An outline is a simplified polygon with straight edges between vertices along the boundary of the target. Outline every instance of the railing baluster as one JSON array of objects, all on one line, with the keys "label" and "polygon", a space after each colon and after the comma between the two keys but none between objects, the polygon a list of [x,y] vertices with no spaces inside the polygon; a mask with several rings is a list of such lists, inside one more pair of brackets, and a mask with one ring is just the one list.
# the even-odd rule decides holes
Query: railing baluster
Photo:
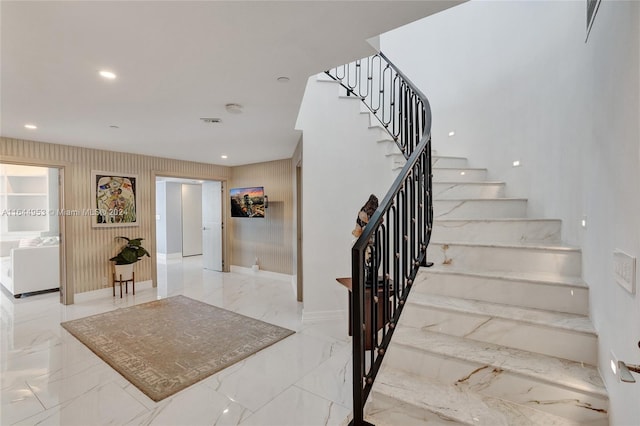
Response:
[{"label": "railing baluster", "polygon": [[[364,421],[364,407],[420,265],[426,265],[426,252],[430,239],[433,220],[431,146],[431,113],[428,100],[383,54],[379,54],[341,66],[325,73],[343,86],[348,96],[358,96],[391,136],[407,161],[352,249],[352,295],[351,318],[353,334],[353,424],[357,426],[370,424]],[[378,331],[379,315],[384,323]]]}]

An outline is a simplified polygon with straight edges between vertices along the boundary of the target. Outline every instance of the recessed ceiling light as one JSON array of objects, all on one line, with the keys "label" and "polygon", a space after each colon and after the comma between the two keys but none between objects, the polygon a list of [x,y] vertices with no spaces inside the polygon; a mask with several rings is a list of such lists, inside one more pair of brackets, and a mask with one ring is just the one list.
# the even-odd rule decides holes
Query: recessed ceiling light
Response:
[{"label": "recessed ceiling light", "polygon": [[451,137],[455,135],[455,131],[450,131],[448,134],[449,137]]},{"label": "recessed ceiling light", "polygon": [[230,113],[234,114],[238,114],[242,113],[243,106],[239,104],[235,103],[229,103],[225,105],[225,109]]},{"label": "recessed ceiling light", "polygon": [[37,126],[33,124],[25,124],[24,126],[25,128],[33,130],[33,129],[37,129]]},{"label": "recessed ceiling light", "polygon": [[515,167],[519,167],[520,165],[520,161],[518,160],[516,160],[512,162],[514,168]]},{"label": "recessed ceiling light", "polygon": [[461,173],[460,171],[460,175],[464,176],[465,174],[466,176],[466,172],[462,171]]},{"label": "recessed ceiling light", "polygon": [[277,81],[281,83],[288,83],[290,80],[290,78],[286,76],[281,76],[277,78]]},{"label": "recessed ceiling light", "polygon": [[110,71],[105,70],[101,70],[98,74],[104,78],[112,80],[116,78],[117,77],[116,74]]},{"label": "recessed ceiling light", "polygon": [[229,157],[226,155],[221,155],[222,160],[223,159],[227,159]]}]

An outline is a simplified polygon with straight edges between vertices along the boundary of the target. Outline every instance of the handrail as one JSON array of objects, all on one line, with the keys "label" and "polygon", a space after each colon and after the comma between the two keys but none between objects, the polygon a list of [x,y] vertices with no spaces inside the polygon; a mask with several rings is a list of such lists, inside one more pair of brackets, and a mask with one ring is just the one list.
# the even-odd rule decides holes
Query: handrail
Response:
[{"label": "handrail", "polygon": [[[393,138],[407,160],[391,187],[352,248],[352,294],[351,319],[353,334],[353,419],[350,425],[369,425],[364,419],[364,407],[419,268],[426,265],[426,253],[430,238],[433,221],[431,147],[431,111],[427,97],[382,54],[378,54],[331,70],[325,73],[341,84],[350,96],[358,96]],[[363,79],[363,67],[366,71]]]}]

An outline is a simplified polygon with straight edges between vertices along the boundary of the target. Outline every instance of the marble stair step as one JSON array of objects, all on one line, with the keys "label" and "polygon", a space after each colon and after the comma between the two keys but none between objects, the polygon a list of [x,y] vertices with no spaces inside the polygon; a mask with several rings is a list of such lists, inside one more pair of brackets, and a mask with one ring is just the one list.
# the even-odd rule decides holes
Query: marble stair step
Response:
[{"label": "marble stair step", "polygon": [[581,276],[582,267],[581,260],[581,251],[577,248],[563,246],[551,244],[527,244],[523,243],[515,244],[498,243],[494,244],[480,243],[467,243],[463,242],[447,243],[432,241],[427,251],[427,258],[436,265],[456,270],[475,270],[481,272],[519,272],[555,274],[577,277]]},{"label": "marble stair step", "polygon": [[540,309],[583,315],[589,315],[589,289],[581,278],[557,275],[532,274],[526,274],[518,272],[506,273],[481,273],[474,271],[453,271],[443,266],[428,268],[423,268],[416,277],[412,292],[417,292],[470,299],[529,308]]},{"label": "marble stair step", "polygon": [[475,300],[417,292],[412,292],[401,317],[400,324],[412,327],[509,347],[594,365],[597,365],[597,335],[588,316],[506,305]]},{"label": "marble stair step", "polygon": [[455,385],[447,385],[432,381],[385,366],[380,372],[372,390],[371,401],[367,406],[366,420],[376,425],[401,425],[405,426],[440,425],[514,426],[531,426],[535,425],[556,426],[577,426],[579,423],[505,400],[472,392]]},{"label": "marble stair step", "polygon": [[406,163],[406,159],[405,161],[399,159],[395,159],[392,163],[392,171],[398,171],[398,172],[403,168]]},{"label": "marble stair step", "polygon": [[484,181],[487,177],[487,169],[483,168],[455,168],[435,167],[432,169],[433,173],[433,178],[434,182],[463,182]]},{"label": "marble stair step", "polygon": [[530,242],[560,243],[561,239],[561,220],[518,218],[514,219],[504,218],[502,219],[436,219],[433,224],[432,239],[437,241],[458,242],[478,242],[507,243]]},{"label": "marble stair step", "polygon": [[468,168],[468,162],[467,158],[462,157],[448,156],[440,156],[432,154],[432,167],[437,168]]},{"label": "marble stair step", "polygon": [[405,157],[401,154],[394,154],[396,153],[389,155],[388,153],[387,156],[391,159],[392,163],[392,168],[393,170],[397,170],[402,169],[406,163],[406,161]]},{"label": "marble stair step", "polygon": [[385,368],[397,369],[426,381],[435,381],[464,390],[507,400],[524,406],[583,423],[606,421],[608,406],[607,392],[596,367],[576,362],[485,342],[480,342],[400,325],[394,335],[394,344],[389,349],[385,358]]},{"label": "marble stair step", "polygon": [[522,218],[526,217],[527,207],[527,200],[520,198],[488,198],[486,199],[434,199],[433,205],[434,217],[435,220],[444,219],[481,219],[504,218]]},{"label": "marble stair step", "polygon": [[[385,128],[375,117],[372,117],[371,120],[375,120],[375,123],[372,122],[368,128],[370,132],[375,135],[375,140],[378,142],[392,142],[395,146],[395,141],[394,139]],[[400,153],[400,151],[398,148],[397,152]]]},{"label": "marble stair step", "polygon": [[480,181],[478,182],[434,182],[432,189],[433,196],[435,200],[452,199],[467,199],[502,198],[505,194],[505,182],[496,182]]}]

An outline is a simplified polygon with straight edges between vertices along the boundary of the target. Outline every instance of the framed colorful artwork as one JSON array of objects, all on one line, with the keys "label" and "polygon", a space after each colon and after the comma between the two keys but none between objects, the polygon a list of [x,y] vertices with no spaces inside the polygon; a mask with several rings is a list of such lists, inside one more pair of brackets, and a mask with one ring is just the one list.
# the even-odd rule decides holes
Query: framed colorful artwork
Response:
[{"label": "framed colorful artwork", "polygon": [[92,171],[92,186],[93,190],[92,199],[93,206],[92,227],[115,227],[138,226],[137,189],[137,175],[97,171]]}]

